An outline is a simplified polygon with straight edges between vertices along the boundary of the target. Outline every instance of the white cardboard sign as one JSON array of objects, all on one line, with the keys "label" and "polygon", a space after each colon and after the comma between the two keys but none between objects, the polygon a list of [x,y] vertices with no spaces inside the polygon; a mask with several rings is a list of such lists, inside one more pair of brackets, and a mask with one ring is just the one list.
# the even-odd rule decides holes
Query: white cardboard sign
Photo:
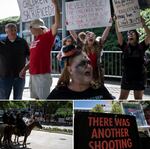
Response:
[{"label": "white cardboard sign", "polygon": [[111,26],[111,23],[109,23],[111,16],[110,5],[110,1],[108,0],[79,0],[81,1],[66,2],[66,16],[67,26],[67,30],[72,30],[79,29],[92,28],[108,26]]},{"label": "white cardboard sign", "polygon": [[113,4],[115,12],[116,18],[117,16],[117,23],[119,32],[131,30],[138,28],[142,26],[141,21],[140,14],[140,10],[138,0],[113,0]]},{"label": "white cardboard sign", "polygon": [[55,11],[54,12],[54,7],[51,1],[52,0],[17,0],[18,2],[19,7],[20,11],[20,15],[21,15],[22,22],[26,22],[39,18],[43,18],[51,16],[53,16]]}]

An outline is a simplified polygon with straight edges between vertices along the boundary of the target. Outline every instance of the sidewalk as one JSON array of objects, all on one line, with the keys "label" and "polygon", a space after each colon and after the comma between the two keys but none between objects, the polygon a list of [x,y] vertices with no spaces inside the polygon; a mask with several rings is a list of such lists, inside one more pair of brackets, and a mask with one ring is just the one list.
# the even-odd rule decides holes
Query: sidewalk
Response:
[{"label": "sidewalk", "polygon": [[[116,97],[116,101],[119,97],[120,89],[120,82],[108,81],[106,81],[105,84],[106,87],[112,95]],[[35,99],[31,99],[30,96],[30,92],[28,87],[29,85],[29,77],[26,78],[26,83],[25,88],[23,94],[23,100],[33,100]],[[146,88],[144,93],[143,100],[150,100],[150,87]],[[56,86],[58,78],[57,77],[53,77],[53,81],[52,85],[51,90]],[[130,93],[128,99],[129,100],[130,100],[134,99],[133,92],[134,91],[130,91]],[[11,97],[12,99],[12,94]]]},{"label": "sidewalk", "polygon": [[[108,81],[110,82],[106,81],[105,85],[111,94],[116,97],[117,100],[119,98],[120,90],[120,82],[114,82],[110,81],[112,82]],[[150,87],[147,87],[144,92],[143,100],[150,100]],[[128,100],[133,100],[134,98],[133,90],[132,92],[131,90],[128,98]]]}]

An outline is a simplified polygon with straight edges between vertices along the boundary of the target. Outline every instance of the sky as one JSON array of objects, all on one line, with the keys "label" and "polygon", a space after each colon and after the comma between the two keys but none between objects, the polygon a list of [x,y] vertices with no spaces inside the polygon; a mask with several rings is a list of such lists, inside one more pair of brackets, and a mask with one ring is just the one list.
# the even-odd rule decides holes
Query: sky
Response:
[{"label": "sky", "polygon": [[82,100],[78,101],[80,100],[75,100],[74,103],[74,109],[91,109],[97,105],[95,104],[102,104],[109,108],[110,108],[112,101],[106,100],[89,100],[91,101],[86,100]]},{"label": "sky", "polygon": [[20,13],[18,5],[17,0],[0,0],[0,19],[2,19],[12,16],[20,16]]}]

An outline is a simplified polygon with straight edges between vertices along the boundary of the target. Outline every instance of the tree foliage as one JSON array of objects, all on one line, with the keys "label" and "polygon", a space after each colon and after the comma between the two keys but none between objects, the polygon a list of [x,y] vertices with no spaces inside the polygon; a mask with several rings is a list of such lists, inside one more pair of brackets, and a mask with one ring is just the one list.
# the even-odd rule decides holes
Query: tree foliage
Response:
[{"label": "tree foliage", "polygon": [[17,101],[1,101],[1,108],[2,110],[9,109],[19,109],[28,107],[29,101],[21,101],[23,102]]},{"label": "tree foliage", "polygon": [[117,114],[121,114],[122,112],[121,106],[119,102],[113,102],[112,105],[111,113]]},{"label": "tree foliage", "polygon": [[58,108],[55,114],[56,116],[61,117],[68,117],[72,116],[72,109],[70,108]]},{"label": "tree foliage", "polygon": [[104,110],[102,105],[100,104],[96,104],[96,106],[92,108],[91,112],[93,112],[104,113]]},{"label": "tree foliage", "polygon": [[67,115],[71,116],[72,114],[72,102],[70,101],[54,101],[50,102],[46,101],[20,101],[22,102],[18,101],[1,101],[1,104],[0,109],[4,110],[17,109],[21,109],[19,110],[23,109],[28,108],[26,109],[31,108],[35,109],[33,110],[35,111],[40,109],[44,109],[45,113],[50,114],[50,115],[53,114],[57,113],[57,114],[62,116]]},{"label": "tree foliage", "polygon": [[[141,10],[141,15],[145,20],[146,25],[149,27],[150,30],[150,8],[148,8],[144,10]],[[146,35],[146,34],[143,27],[136,30],[139,32],[140,36],[140,41],[143,41]]]}]

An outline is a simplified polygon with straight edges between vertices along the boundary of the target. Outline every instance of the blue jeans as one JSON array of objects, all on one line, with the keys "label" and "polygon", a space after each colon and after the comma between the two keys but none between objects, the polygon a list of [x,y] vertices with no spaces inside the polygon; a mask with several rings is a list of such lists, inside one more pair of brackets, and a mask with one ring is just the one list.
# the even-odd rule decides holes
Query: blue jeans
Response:
[{"label": "blue jeans", "polygon": [[9,99],[11,92],[12,88],[13,90],[13,99],[22,99],[23,90],[25,85],[25,79],[23,79],[18,77],[16,78],[0,78],[0,99]]}]

